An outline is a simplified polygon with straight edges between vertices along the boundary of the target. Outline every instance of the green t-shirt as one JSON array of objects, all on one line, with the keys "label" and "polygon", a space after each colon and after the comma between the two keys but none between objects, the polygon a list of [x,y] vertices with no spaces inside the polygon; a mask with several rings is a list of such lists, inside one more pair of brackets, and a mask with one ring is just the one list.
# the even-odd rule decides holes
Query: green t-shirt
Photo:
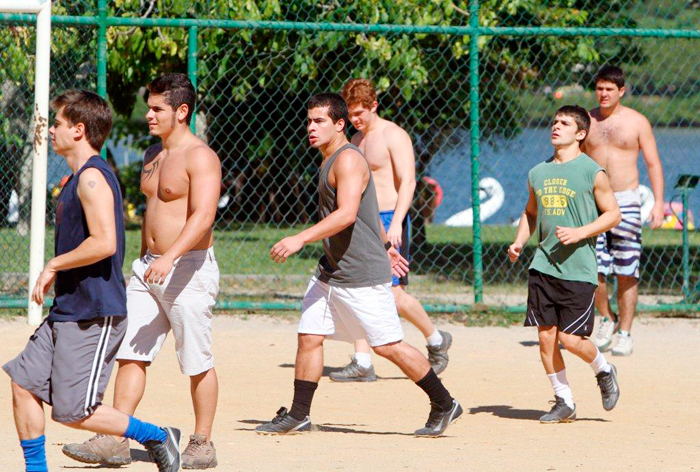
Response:
[{"label": "green t-shirt", "polygon": [[556,163],[553,158],[539,164],[530,170],[528,179],[537,201],[537,225],[538,245],[530,268],[563,280],[589,282],[597,286],[598,282],[595,248],[596,238],[592,237],[567,246],[561,243],[556,235],[556,227],[581,227],[594,221],[599,214],[594,195],[594,180],[599,171],[605,170],[584,153],[572,160],[564,163]]}]

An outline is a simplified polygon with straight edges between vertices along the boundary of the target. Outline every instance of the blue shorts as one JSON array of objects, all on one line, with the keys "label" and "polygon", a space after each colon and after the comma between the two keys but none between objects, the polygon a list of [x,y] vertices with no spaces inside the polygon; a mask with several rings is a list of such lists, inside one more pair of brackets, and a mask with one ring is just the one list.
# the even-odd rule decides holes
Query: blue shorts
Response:
[{"label": "blue shorts", "polygon": [[[403,257],[410,261],[411,222],[410,217],[407,213],[402,225],[402,232],[401,245],[399,251]],[[384,227],[385,231],[388,231],[395,212],[393,211],[380,211],[380,219]],[[392,275],[392,286],[402,285],[404,286],[408,285],[408,275],[399,278]]]}]

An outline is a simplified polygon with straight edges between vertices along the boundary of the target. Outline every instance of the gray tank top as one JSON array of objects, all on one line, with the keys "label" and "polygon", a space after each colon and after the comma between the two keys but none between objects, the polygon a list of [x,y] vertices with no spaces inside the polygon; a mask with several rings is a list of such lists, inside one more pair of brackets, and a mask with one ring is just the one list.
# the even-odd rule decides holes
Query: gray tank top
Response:
[{"label": "gray tank top", "polygon": [[[318,279],[330,285],[347,288],[368,287],[391,282],[391,268],[381,235],[381,225],[375,188],[371,171],[367,186],[362,195],[357,217],[355,223],[336,234],[323,240],[324,255],[320,259],[316,275]],[[347,149],[354,149],[364,158],[360,150],[352,144],[347,144],[334,153],[321,168],[319,179],[319,218],[323,219],[337,209],[336,191],[330,184],[328,178],[330,169],[341,152]]]}]

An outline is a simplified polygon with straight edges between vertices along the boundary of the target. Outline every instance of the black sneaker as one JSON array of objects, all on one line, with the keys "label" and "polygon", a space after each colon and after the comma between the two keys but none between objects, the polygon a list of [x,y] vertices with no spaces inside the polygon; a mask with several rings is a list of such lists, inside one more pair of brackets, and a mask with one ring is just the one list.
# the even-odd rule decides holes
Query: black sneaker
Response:
[{"label": "black sneaker", "polygon": [[460,418],[463,413],[463,410],[457,400],[453,399],[452,407],[448,410],[442,410],[437,404],[431,404],[431,411],[424,428],[419,429],[414,432],[414,435],[418,437],[439,437],[444,433],[448,426]]},{"label": "black sneaker", "polygon": [[596,375],[597,383],[600,389],[601,393],[603,406],[606,411],[610,411],[615,407],[620,395],[619,384],[618,386],[616,367],[612,364],[610,364],[610,372],[607,373],[602,371]]},{"label": "black sneaker", "polygon": [[564,399],[558,396],[555,396],[555,401],[550,401],[550,403],[555,403],[550,412],[544,415],[540,418],[540,422],[545,424],[564,423],[573,422],[576,418],[576,409],[575,404],[573,409],[566,404]]},{"label": "black sneaker", "polygon": [[275,417],[272,421],[260,425],[255,428],[255,430],[258,434],[269,435],[298,434],[311,431],[311,424],[309,416],[301,420],[293,418],[285,407],[281,407],[277,412]]},{"label": "black sneaker", "polygon": [[443,331],[439,331],[443,339],[442,343],[438,346],[426,346],[428,351],[428,359],[430,364],[436,375],[438,375],[446,369],[449,362],[448,350],[450,349],[452,342],[452,337],[450,333]]},{"label": "black sneaker", "polygon": [[180,469],[181,456],[180,455],[179,444],[181,433],[179,429],[168,427],[161,428],[166,434],[166,442],[152,441],[147,441],[144,445],[153,461],[157,465],[159,472],[178,472]]}]

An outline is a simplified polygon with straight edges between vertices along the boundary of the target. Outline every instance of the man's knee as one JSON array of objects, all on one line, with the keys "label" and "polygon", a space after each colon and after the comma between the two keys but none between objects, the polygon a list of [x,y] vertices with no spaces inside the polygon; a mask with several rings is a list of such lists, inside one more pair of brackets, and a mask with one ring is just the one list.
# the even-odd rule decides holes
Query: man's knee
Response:
[{"label": "man's knee", "polygon": [[568,351],[573,352],[577,352],[580,350],[583,339],[582,337],[574,335],[570,335],[565,333],[560,332],[558,336],[558,340],[564,347]]},{"label": "man's knee", "polygon": [[542,329],[542,327],[538,332],[538,336],[540,344],[540,351],[548,351],[552,349],[556,342],[558,330],[556,326],[553,326]]},{"label": "man's knee", "polygon": [[618,275],[617,278],[618,282],[618,286],[621,288],[627,288],[636,286],[639,282],[637,278],[632,276],[626,276]]},{"label": "man's knee", "polygon": [[379,346],[373,346],[372,348],[375,353],[380,356],[386,358],[390,358],[398,351],[401,341],[386,344]]},{"label": "man's knee", "polygon": [[29,400],[34,398],[34,395],[23,387],[11,380],[11,388],[13,399],[18,400]]},{"label": "man's knee", "polygon": [[391,290],[394,297],[395,302],[397,310],[400,314],[405,308],[405,298],[407,294],[400,284],[396,286],[392,286]]},{"label": "man's knee", "polygon": [[298,349],[302,351],[311,350],[322,347],[325,336],[305,334],[298,334]]}]

